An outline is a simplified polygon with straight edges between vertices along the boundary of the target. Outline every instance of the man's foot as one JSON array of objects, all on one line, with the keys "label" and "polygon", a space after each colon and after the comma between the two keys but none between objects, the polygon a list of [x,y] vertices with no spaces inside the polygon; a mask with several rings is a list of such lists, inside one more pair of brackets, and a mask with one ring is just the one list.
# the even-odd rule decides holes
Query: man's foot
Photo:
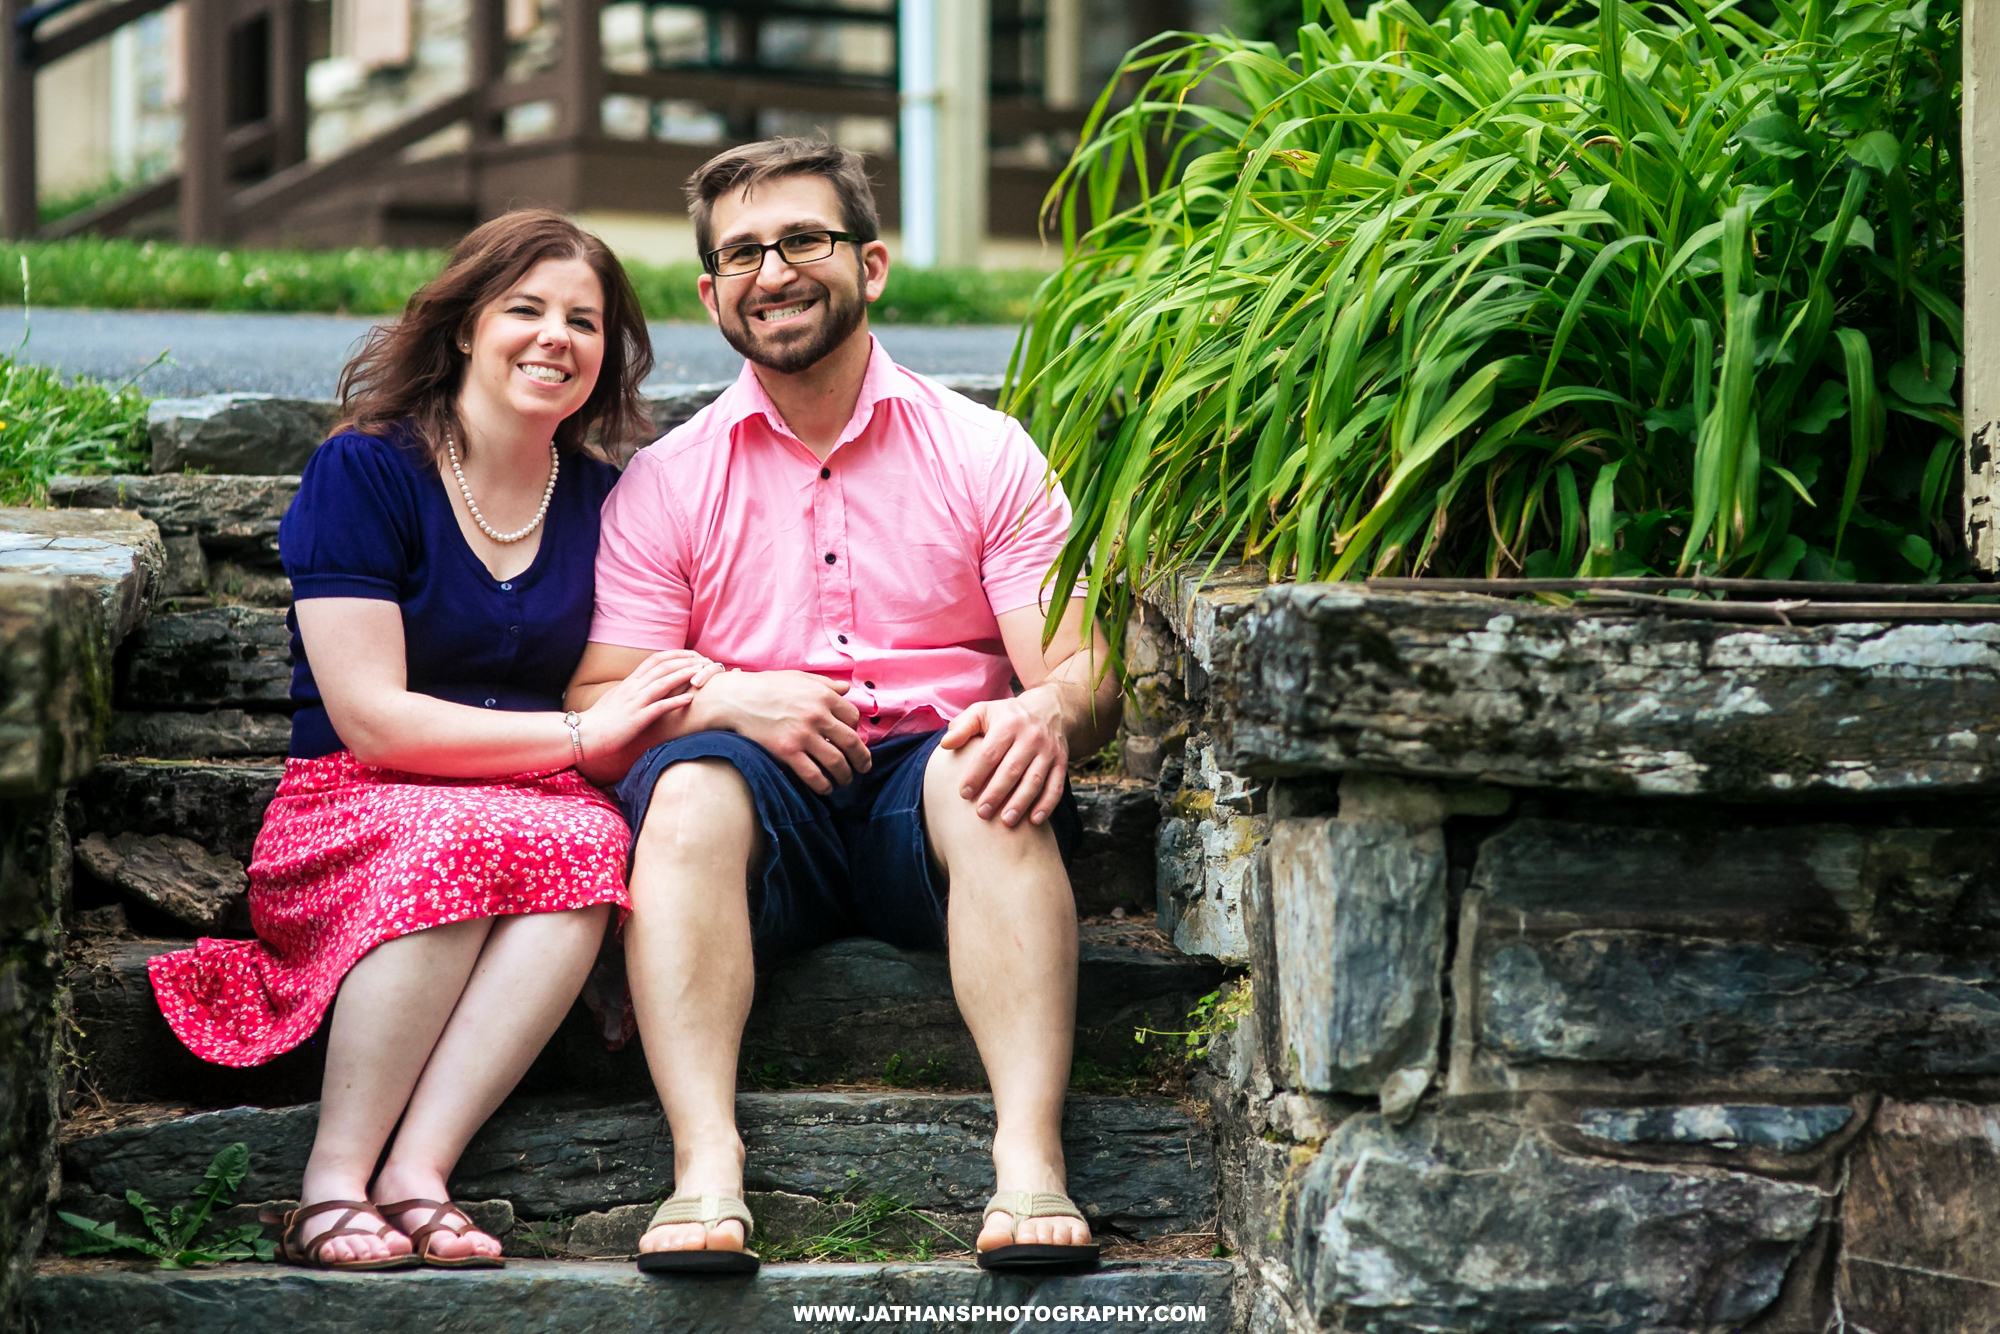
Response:
[{"label": "man's foot", "polygon": [[[1058,1215],[1017,1219],[1008,1212],[997,1210],[987,1216],[975,1244],[977,1251],[983,1253],[1008,1245],[1029,1245],[1086,1246],[1093,1243],[1088,1223],[1081,1219]],[[1041,1187],[1046,1192],[1060,1194],[1062,1183],[1058,1180],[1051,1186]]]},{"label": "man's foot", "polygon": [[[691,1223],[670,1223],[653,1227],[642,1236],[639,1249],[642,1253],[687,1250],[725,1250],[741,1252],[747,1249],[747,1238],[743,1224],[735,1219],[723,1219],[713,1224]],[[690,1192],[684,1196],[677,1193],[672,1199],[697,1198],[700,1192]],[[708,1192],[740,1195],[740,1186],[736,1191]]]},{"label": "man's foot", "polygon": [[[436,1220],[449,1225],[427,1235],[427,1252],[432,1258],[450,1261],[478,1257],[499,1258],[502,1251],[501,1243],[489,1234],[470,1227],[460,1235],[448,1228],[472,1223],[470,1217],[454,1206],[439,1220],[436,1207],[414,1207],[385,1217],[403,1236],[404,1251],[410,1250],[408,1234]],[[393,1175],[386,1169],[377,1181],[373,1197],[380,1203],[450,1201],[443,1178],[437,1174],[401,1173]]]}]

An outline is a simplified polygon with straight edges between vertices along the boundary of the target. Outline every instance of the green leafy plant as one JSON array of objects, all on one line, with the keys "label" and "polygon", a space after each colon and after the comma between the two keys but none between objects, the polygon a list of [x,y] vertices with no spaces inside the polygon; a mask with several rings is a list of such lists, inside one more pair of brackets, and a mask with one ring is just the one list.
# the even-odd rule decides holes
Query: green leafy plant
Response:
[{"label": "green leafy plant", "polygon": [[1405,0],[1373,4],[1363,16],[1308,0],[1295,51],[1226,36],[1178,35],[1138,49],[1122,72],[1143,90],[1115,113],[1107,89],[1049,203],[1062,219],[1066,264],[1040,288],[1010,368],[1010,406],[1026,414],[1077,508],[1057,585],[1086,569],[1115,629],[1135,580],[1190,557],[1238,556],[1299,580],[1395,575],[1714,573],[1772,578],[1939,580],[1963,571],[1951,503],[1960,475],[1961,229],[1958,0],[1771,0],[1763,24],[1731,0],[1664,5],[1492,5],[1456,0],[1431,21]]},{"label": "green leafy plant", "polygon": [[229,1228],[205,1239],[200,1235],[214,1210],[227,1207],[247,1172],[249,1156],[246,1144],[237,1141],[218,1152],[207,1169],[192,1202],[173,1206],[165,1216],[137,1190],[128,1189],[124,1196],[151,1236],[135,1236],[119,1232],[113,1223],[101,1223],[66,1212],[58,1212],[59,1219],[75,1230],[62,1239],[61,1250],[68,1256],[87,1256],[129,1251],[156,1258],[161,1269],[178,1269],[235,1260],[271,1261],[276,1247],[262,1236],[262,1227],[255,1223]]},{"label": "green leafy plant", "polygon": [[1180,1030],[1162,1030],[1141,1026],[1134,1030],[1134,1041],[1143,1046],[1154,1038],[1176,1040],[1181,1044],[1187,1057],[1198,1060],[1206,1056],[1215,1037],[1234,1030],[1241,1018],[1250,1012],[1253,1004],[1252,981],[1247,977],[1233,985],[1227,985],[1201,997],[1187,1016],[1188,1028]]},{"label": "green leafy plant", "polygon": [[0,354],[0,505],[41,504],[50,478],[57,474],[145,471],[150,458],[146,432],[146,398],[129,384],[112,388],[84,379],[66,382],[58,371],[21,362],[11,355]]}]

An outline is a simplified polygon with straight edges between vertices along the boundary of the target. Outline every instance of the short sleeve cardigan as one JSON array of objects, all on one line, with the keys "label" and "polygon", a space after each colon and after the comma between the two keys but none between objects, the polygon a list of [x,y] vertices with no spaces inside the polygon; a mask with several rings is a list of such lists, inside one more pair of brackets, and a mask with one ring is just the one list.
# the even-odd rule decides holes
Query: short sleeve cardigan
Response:
[{"label": "short sleeve cardigan", "polygon": [[[592,612],[600,508],[617,475],[610,465],[574,454],[564,454],[536,557],[525,573],[496,580],[472,551],[457,524],[453,503],[434,465],[398,433],[390,440],[347,431],[316,449],[304,470],[299,492],[279,528],[280,554],[296,599],[354,596],[396,602],[402,611],[409,690],[466,705],[516,711],[555,710],[586,644]],[[293,718],[289,755],[299,759],[323,756],[344,748],[327,714],[293,614],[288,614],[294,670],[291,697],[301,705]]]}]

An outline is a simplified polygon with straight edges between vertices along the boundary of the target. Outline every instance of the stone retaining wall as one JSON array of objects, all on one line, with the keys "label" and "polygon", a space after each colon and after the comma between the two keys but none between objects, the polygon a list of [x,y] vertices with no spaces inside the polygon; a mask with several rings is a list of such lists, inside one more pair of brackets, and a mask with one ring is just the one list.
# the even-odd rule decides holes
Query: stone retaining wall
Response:
[{"label": "stone retaining wall", "polygon": [[64,816],[65,788],[88,774],[108,722],[111,655],[122,633],[144,618],[161,564],[160,541],[152,526],[125,514],[71,513],[38,525],[34,512],[0,509],[0,562],[8,572],[0,574],[0,1163],[0,1329],[23,1328],[25,1294],[55,1192],[58,1097],[69,1029],[59,997],[62,939],[69,898],[71,854]]},{"label": "stone retaining wall", "polygon": [[1159,924],[1180,943],[1249,965],[1251,996],[1198,1082],[1218,1132],[1226,1231],[1250,1263],[1250,1330],[1485,1331],[1989,1331],[2000,1291],[2000,768],[2000,624],[1759,626],[1585,613],[1467,595],[1379,595],[1354,586],[1276,586],[1230,573],[1169,583],[1133,625],[1129,762],[1162,782]]}]

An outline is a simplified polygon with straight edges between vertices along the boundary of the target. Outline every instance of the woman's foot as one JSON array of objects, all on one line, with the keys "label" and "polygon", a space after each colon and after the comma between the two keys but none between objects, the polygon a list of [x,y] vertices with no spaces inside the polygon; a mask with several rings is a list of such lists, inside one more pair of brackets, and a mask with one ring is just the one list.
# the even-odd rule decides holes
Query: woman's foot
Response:
[{"label": "woman's foot", "polygon": [[[311,1255],[311,1243],[324,1233],[338,1229],[350,1230],[347,1235],[333,1237],[318,1251],[316,1262],[323,1265],[386,1260],[411,1254],[408,1238],[391,1228],[385,1236],[371,1235],[387,1223],[373,1208],[350,1217],[348,1208],[324,1209],[298,1222],[296,1231],[289,1234],[289,1243],[302,1255]],[[308,1180],[301,1189],[300,1213],[330,1200],[362,1202],[368,1199],[365,1183]]]},{"label": "woman's foot", "polygon": [[[500,1257],[502,1244],[492,1236],[471,1226],[473,1220],[454,1204],[440,1215],[436,1206],[424,1205],[386,1216],[391,1226],[403,1235],[406,1250],[409,1246],[409,1235],[434,1221],[447,1225],[428,1234],[425,1247],[430,1257],[441,1260],[457,1260],[475,1257]],[[386,1167],[375,1183],[373,1197],[379,1205],[416,1201],[447,1202],[451,1199],[442,1176],[434,1173],[394,1172]],[[461,1234],[451,1230],[462,1227],[467,1229]]]}]

